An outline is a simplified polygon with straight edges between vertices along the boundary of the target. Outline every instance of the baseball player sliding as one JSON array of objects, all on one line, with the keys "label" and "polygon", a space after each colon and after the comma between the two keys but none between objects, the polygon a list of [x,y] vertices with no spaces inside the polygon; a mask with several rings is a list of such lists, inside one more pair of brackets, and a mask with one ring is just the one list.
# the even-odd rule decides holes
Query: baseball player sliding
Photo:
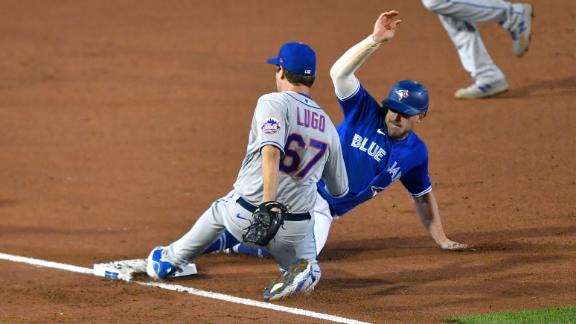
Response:
[{"label": "baseball player sliding", "polygon": [[[328,190],[325,182],[319,182],[316,204],[314,208],[315,224],[314,228],[318,253],[324,247],[333,219],[345,214],[360,204],[372,198],[395,182],[399,180],[412,196],[416,212],[433,240],[444,250],[460,250],[468,248],[467,245],[450,240],[445,234],[437,201],[433,192],[428,170],[428,152],[424,143],[412,130],[424,120],[429,107],[428,92],[424,85],[412,80],[400,81],[393,86],[386,99],[379,103],[368,93],[354,74],[372,53],[376,51],[384,42],[392,40],[401,21],[396,19],[398,11],[389,11],[380,15],[375,23],[373,33],[344,53],[332,66],[330,73],[338,100],[345,116],[344,121],[337,127],[348,175],[350,191],[343,197],[333,197]],[[263,256],[265,252],[242,244],[237,245],[232,236],[225,233],[205,252],[212,252],[232,247],[237,252]]]},{"label": "baseball player sliding", "polygon": [[282,46],[277,57],[267,60],[276,67],[276,82],[277,92],[264,95],[258,99],[251,125],[247,153],[232,191],[222,198],[217,200],[201,216],[190,230],[178,240],[166,247],[157,247],[152,250],[147,261],[147,274],[154,279],[162,279],[172,276],[205,250],[225,230],[237,241],[262,245],[278,262],[284,274],[280,279],[272,281],[263,294],[264,300],[276,300],[293,294],[310,292],[319,281],[321,274],[317,260],[316,243],[313,231],[314,221],[310,213],[315,205],[317,181],[322,180],[331,196],[344,196],[348,191],[348,182],[337,131],[329,117],[311,97],[309,93],[315,79],[316,59],[314,51],[306,44],[292,42]]},{"label": "baseball player sliding", "polygon": [[530,4],[517,3],[513,4],[502,0],[422,0],[423,5],[429,10],[438,14],[441,22],[457,49],[462,65],[470,74],[475,83],[467,87],[455,91],[455,97],[459,99],[473,99],[490,97],[507,91],[508,85],[504,74],[493,61],[484,45],[475,22],[496,22],[509,32],[512,39],[513,54],[520,58],[528,49],[530,41],[533,9]]}]

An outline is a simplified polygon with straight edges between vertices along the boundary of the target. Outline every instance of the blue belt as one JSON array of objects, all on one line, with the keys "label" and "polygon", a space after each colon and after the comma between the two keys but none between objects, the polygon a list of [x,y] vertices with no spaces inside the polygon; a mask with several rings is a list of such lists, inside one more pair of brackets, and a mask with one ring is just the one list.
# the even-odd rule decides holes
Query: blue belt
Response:
[{"label": "blue belt", "polygon": [[[311,215],[307,212],[308,213],[297,213],[299,214],[291,213],[287,213],[286,216],[285,220],[290,221],[301,221],[311,219]],[[240,196],[237,200],[237,203],[245,209],[252,213],[257,209],[257,207],[248,202]]]}]

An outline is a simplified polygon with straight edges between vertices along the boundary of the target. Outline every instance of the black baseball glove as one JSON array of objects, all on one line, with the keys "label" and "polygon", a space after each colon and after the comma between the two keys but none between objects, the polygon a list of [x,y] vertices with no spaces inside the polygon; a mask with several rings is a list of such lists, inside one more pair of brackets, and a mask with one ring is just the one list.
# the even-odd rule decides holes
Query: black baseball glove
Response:
[{"label": "black baseball glove", "polygon": [[274,201],[271,201],[260,204],[253,214],[253,219],[250,224],[246,229],[247,230],[243,237],[243,242],[250,243],[260,246],[265,246],[274,238],[280,227],[284,224],[284,220],[287,213],[287,208],[281,203]]}]

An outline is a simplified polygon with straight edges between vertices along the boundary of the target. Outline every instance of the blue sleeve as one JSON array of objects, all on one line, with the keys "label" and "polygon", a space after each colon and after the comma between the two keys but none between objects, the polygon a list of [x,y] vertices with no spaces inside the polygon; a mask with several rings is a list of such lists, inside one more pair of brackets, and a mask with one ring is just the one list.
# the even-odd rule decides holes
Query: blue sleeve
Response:
[{"label": "blue sleeve", "polygon": [[348,118],[350,114],[356,115],[356,118],[361,119],[368,114],[375,113],[380,108],[378,102],[372,97],[370,95],[360,83],[358,89],[351,95],[345,98],[338,98],[339,103],[343,110],[345,118]]},{"label": "blue sleeve", "polygon": [[415,197],[419,197],[425,194],[430,192],[432,189],[430,179],[428,172],[428,158],[425,158],[423,162],[415,167],[405,174],[401,176],[400,180],[406,189]]}]

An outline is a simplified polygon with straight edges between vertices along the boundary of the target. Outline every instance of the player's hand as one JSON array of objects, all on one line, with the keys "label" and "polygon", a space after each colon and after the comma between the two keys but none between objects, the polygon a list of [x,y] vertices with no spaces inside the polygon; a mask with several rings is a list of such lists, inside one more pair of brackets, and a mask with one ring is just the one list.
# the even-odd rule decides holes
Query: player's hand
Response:
[{"label": "player's hand", "polygon": [[452,251],[458,251],[471,250],[470,246],[466,244],[448,240],[445,241],[439,244],[441,249],[443,250]]},{"label": "player's hand", "polygon": [[395,10],[382,13],[378,18],[375,24],[373,34],[371,35],[374,41],[380,43],[387,41],[393,38],[395,34],[397,27],[401,22],[401,20],[395,19],[399,14],[399,12]]}]

